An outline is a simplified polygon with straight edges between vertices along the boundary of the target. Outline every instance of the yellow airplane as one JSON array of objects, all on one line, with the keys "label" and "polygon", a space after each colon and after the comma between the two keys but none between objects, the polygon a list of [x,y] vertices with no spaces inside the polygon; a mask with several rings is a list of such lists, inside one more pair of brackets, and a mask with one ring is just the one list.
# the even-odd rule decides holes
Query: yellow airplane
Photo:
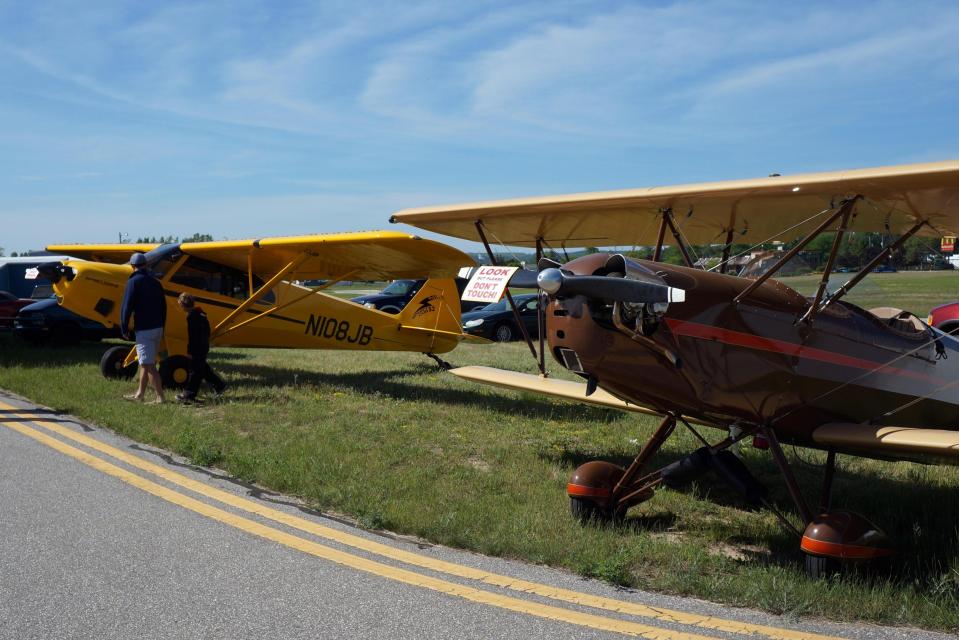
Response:
[{"label": "yellow airplane", "polygon": [[[168,314],[161,351],[160,371],[165,387],[184,385],[188,373],[186,317],[175,308],[178,294],[189,292],[204,309],[211,323],[211,346],[400,351],[423,352],[443,364],[435,355],[450,351],[462,340],[476,340],[461,332],[459,292],[453,277],[461,267],[476,265],[473,258],[447,245],[403,233],[377,231],[228,241],[154,244],[52,245],[47,249],[79,258],[40,266],[40,272],[51,281],[61,306],[110,327],[118,326],[125,284],[133,270],[128,262],[133,252],[144,252],[150,270],[160,279],[167,297]],[[344,280],[374,280],[429,277],[410,303],[397,315],[377,311],[320,291]],[[101,359],[101,372],[108,377],[129,377],[135,372],[136,352],[124,346],[110,348]],[[325,279],[329,281],[319,290],[300,286],[290,281]]]}]

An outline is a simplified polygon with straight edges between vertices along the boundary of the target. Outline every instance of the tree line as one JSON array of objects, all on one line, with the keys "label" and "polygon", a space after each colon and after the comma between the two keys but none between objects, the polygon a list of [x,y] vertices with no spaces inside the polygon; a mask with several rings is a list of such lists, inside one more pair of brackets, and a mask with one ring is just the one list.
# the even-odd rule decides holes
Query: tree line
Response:
[{"label": "tree line", "polygon": [[[912,236],[884,262],[898,269],[952,269],[947,256],[940,251],[939,238]],[[896,236],[881,233],[849,232],[843,237],[834,267],[855,270],[859,270],[896,240]],[[803,263],[798,272],[823,271],[835,238],[835,232],[828,232],[819,235],[797,254]],[[767,243],[757,246],[746,244],[732,244],[729,253],[730,257],[766,251],[788,251],[800,243],[801,237],[785,243]],[[723,244],[689,246],[693,260],[703,259],[709,267],[716,264],[722,259]],[[535,258],[531,255],[506,253],[494,254],[498,265],[519,266],[523,264],[532,269]],[[586,249],[566,252],[549,249],[543,252],[544,257],[562,263],[580,256],[601,251],[596,247],[587,247]],[[665,245],[660,258],[662,262],[679,265],[684,264],[684,257],[676,245]],[[621,252],[625,255],[642,259],[652,259],[655,247],[639,247]]]}]

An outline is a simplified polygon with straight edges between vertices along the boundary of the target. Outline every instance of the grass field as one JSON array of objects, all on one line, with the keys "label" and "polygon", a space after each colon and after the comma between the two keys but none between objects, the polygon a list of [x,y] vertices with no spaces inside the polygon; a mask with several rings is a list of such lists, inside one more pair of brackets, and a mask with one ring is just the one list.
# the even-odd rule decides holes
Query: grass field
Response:
[{"label": "grass field", "polygon": [[[748,510],[732,492],[710,478],[684,491],[663,489],[651,500],[631,510],[624,524],[582,527],[570,517],[564,489],[569,473],[583,461],[598,457],[623,464],[632,457],[657,420],[473,385],[441,371],[423,355],[228,349],[215,351],[211,361],[231,385],[224,400],[198,407],[132,405],[119,399],[132,383],[104,380],[96,369],[103,344],[66,349],[32,348],[0,335],[0,386],[144,442],[175,451],[200,464],[220,467],[242,480],[300,496],[316,508],[352,517],[362,526],[416,535],[438,543],[565,568],[615,583],[788,613],[959,630],[959,468],[872,461],[840,456],[835,506],[854,509],[882,524],[901,549],[889,570],[816,582],[806,579],[796,543],[768,512]],[[958,297],[959,274],[904,274],[879,274],[852,299],[866,306],[896,305],[924,314],[935,304]],[[524,344],[463,346],[446,356],[453,364],[480,364],[530,371],[535,368]],[[768,453],[744,447],[745,460],[784,510],[792,507]],[[823,454],[787,450],[808,495],[817,496]],[[657,463],[676,459],[698,445],[688,433],[679,431],[658,456]],[[808,276],[790,284],[816,286]]]},{"label": "grass field", "polygon": [[[924,319],[932,307],[959,299],[959,270],[946,271],[906,272],[871,274],[855,287],[850,292],[844,299],[867,309],[883,306],[895,306],[912,312]],[[821,278],[821,274],[781,278],[780,280],[807,296],[814,294]],[[832,274],[828,290],[833,291],[856,274]]]}]

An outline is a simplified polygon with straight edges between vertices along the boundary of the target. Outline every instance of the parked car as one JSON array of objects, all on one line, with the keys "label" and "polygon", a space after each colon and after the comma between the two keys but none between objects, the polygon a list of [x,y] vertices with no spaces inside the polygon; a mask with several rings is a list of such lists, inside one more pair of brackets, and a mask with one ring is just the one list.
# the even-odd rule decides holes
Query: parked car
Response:
[{"label": "parked car", "polygon": [[896,273],[897,269],[892,265],[887,263],[888,264],[883,264],[879,265],[873,269],[872,273]]},{"label": "parked car", "polygon": [[[355,297],[350,300],[362,305],[368,306],[387,313],[397,314],[412,300],[426,281],[425,279],[416,280],[400,279],[392,282],[379,293]],[[465,312],[473,310],[485,305],[487,303],[464,301],[460,300],[461,311]],[[456,278],[458,292],[462,293],[467,281],[461,278]]]},{"label": "parked car", "polygon": [[932,309],[927,319],[928,324],[944,332],[952,334],[959,334],[959,301],[954,302],[939,306]]},{"label": "parked car", "polygon": [[56,298],[51,297],[21,308],[14,321],[14,333],[19,337],[36,344],[49,343],[60,345],[75,344],[83,340],[99,340],[106,338],[120,337],[119,328],[109,328],[99,323],[82,317],[58,305]]},{"label": "parked car", "polygon": [[12,329],[14,319],[20,309],[36,302],[35,300],[27,298],[20,298],[13,294],[7,291],[0,291],[0,329]]},{"label": "parked car", "polygon": [[[509,304],[508,300],[504,298],[498,302],[490,304],[480,309],[462,315],[463,332],[501,342],[508,342],[522,337],[522,333],[516,322],[512,309]],[[532,338],[538,337],[538,328],[537,315],[538,299],[537,294],[524,294],[513,296],[522,320]]]}]

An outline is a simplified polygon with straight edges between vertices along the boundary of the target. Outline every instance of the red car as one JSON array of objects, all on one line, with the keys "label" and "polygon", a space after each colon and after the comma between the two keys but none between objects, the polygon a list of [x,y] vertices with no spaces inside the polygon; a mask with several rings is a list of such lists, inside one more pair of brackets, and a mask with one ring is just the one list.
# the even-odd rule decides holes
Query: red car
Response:
[{"label": "red car", "polygon": [[939,306],[932,309],[927,319],[927,324],[947,333],[954,334],[959,332],[959,301]]},{"label": "red car", "polygon": [[0,291],[0,329],[9,329],[13,328],[13,321],[18,312],[21,308],[36,302],[36,300],[25,298],[19,298],[12,294],[6,291]]}]

